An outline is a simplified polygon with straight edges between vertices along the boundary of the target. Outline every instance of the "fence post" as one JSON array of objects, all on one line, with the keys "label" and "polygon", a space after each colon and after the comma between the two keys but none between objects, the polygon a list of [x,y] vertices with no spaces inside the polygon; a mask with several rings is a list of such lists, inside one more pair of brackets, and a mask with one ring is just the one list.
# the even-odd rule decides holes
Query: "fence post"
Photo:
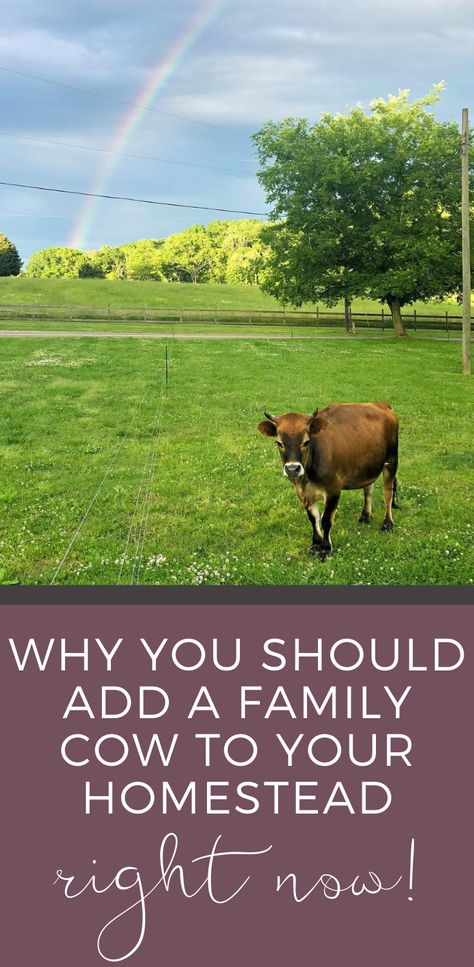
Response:
[{"label": "fence post", "polygon": [[462,162],[461,166],[462,196],[461,208],[462,214],[462,276],[463,286],[462,290],[463,298],[462,349],[462,367],[463,375],[471,375],[471,344],[472,340],[471,327],[472,312],[471,307],[471,276],[470,221],[469,188],[469,156],[470,138],[468,112],[468,107],[462,109],[462,133],[461,152]]},{"label": "fence post", "polygon": [[417,330],[417,316],[416,309],[413,310],[414,328],[415,333]]}]

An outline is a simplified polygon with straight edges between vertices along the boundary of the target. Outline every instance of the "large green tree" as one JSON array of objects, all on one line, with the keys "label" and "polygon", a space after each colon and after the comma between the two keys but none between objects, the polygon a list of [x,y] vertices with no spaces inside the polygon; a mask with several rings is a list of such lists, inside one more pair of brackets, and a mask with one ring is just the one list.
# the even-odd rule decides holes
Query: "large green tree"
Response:
[{"label": "large green tree", "polygon": [[368,295],[389,304],[396,336],[406,335],[401,310],[406,303],[442,297],[460,289],[460,182],[459,131],[453,122],[437,122],[430,108],[438,101],[443,86],[439,83],[424,97],[410,103],[407,90],[385,100],[380,97],[371,103],[369,115],[359,106],[344,116],[325,115],[312,127],[305,120],[289,119],[279,124],[270,121],[254,136],[261,166],[259,176],[277,224],[269,226],[265,236],[273,251],[263,287],[285,302],[298,305],[307,300],[321,299],[331,305],[343,298],[347,305],[354,296]]},{"label": "large green tree", "polygon": [[370,209],[358,203],[360,199],[354,188],[354,168],[361,172],[361,162],[371,156],[367,133],[362,124],[339,116],[335,118],[327,115],[311,129],[304,120],[289,119],[281,124],[270,123],[255,137],[262,167],[259,177],[266,191],[274,221],[263,230],[262,235],[271,250],[263,286],[285,304],[297,305],[321,300],[329,306],[343,299],[346,307],[346,326],[350,328],[350,302],[368,285],[367,262],[362,253],[367,241],[367,230],[372,218]]},{"label": "large green tree", "polygon": [[22,264],[17,248],[5,235],[0,233],[0,276],[15,276],[19,274]]}]

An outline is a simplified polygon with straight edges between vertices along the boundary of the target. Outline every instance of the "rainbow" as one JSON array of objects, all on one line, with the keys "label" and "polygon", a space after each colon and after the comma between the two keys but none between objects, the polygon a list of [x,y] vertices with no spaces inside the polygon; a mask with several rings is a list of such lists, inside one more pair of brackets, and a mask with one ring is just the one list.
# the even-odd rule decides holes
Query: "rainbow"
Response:
[{"label": "rainbow", "polygon": [[[152,104],[184,57],[202,34],[218,17],[228,0],[206,0],[188,24],[182,33],[155,66],[138,96],[136,104],[122,117],[119,127],[110,144],[108,150],[113,153],[100,164],[90,191],[97,195],[103,193],[120,162],[122,154],[126,149],[147,110]],[[71,247],[82,249],[86,247],[87,237],[101,199],[91,198],[85,202],[73,227],[67,244]]]}]

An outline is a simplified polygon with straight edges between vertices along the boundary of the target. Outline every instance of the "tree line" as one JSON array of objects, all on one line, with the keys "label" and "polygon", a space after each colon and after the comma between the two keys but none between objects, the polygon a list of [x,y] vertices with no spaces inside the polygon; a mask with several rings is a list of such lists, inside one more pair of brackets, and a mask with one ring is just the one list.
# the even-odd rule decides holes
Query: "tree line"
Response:
[{"label": "tree line", "polygon": [[77,249],[62,247],[47,248],[32,254],[25,271],[26,276],[49,278],[55,277],[125,279],[202,283],[206,282],[262,284],[269,255],[268,246],[262,241],[261,234],[264,223],[258,220],[213,221],[206,226],[194,225],[185,230],[162,239],[145,239],[118,246],[103,246],[96,251],[85,252]]}]

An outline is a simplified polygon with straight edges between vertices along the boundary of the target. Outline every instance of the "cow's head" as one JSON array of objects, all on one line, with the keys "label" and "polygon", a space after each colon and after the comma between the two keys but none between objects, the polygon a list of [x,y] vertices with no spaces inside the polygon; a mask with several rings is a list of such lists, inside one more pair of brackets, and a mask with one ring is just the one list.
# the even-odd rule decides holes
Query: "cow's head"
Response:
[{"label": "cow's head", "polygon": [[318,411],[316,410],[310,415],[295,412],[287,413],[277,417],[265,412],[266,419],[258,424],[258,429],[263,435],[273,437],[279,450],[283,466],[283,473],[292,481],[304,476],[309,456],[311,436],[318,430],[316,419]]}]

